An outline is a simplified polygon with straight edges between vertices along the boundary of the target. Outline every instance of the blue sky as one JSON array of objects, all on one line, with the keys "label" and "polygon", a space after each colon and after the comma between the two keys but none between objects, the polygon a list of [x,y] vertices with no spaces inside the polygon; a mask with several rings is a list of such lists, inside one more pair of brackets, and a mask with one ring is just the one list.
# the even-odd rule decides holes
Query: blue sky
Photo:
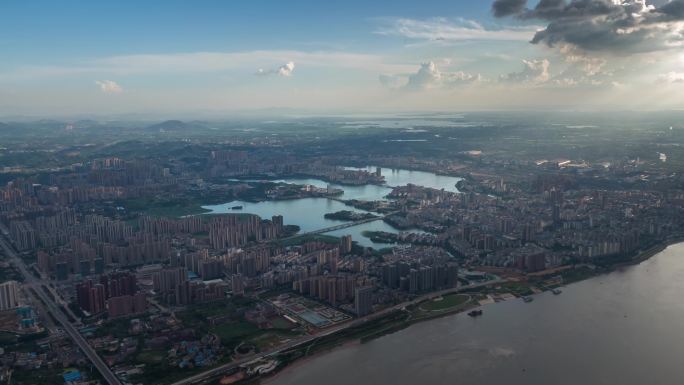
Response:
[{"label": "blue sky", "polygon": [[105,2],[70,1],[21,1],[7,0],[1,5],[0,22],[3,50],[11,55],[9,64],[20,64],[26,60],[44,61],[49,54],[56,61],[69,61],[71,57],[87,57],[144,53],[289,49],[331,49],[350,48],[368,50],[382,48],[384,40],[373,34],[378,18],[410,16],[414,18],[430,18],[438,14],[457,15],[466,18],[488,17],[488,4],[472,1],[394,1],[390,4],[361,1],[328,2],[318,1],[164,1],[127,1]]},{"label": "blue sky", "polygon": [[[184,111],[225,111],[282,107],[311,110],[441,110],[606,107],[627,105],[631,108],[678,108],[682,102],[677,89],[684,79],[679,38],[669,32],[644,41],[641,32],[655,27],[679,33],[683,28],[680,18],[663,24],[654,17],[670,11],[658,2],[638,0],[590,0],[611,3],[611,16],[570,22],[560,11],[552,18],[535,10],[536,0],[505,17],[493,17],[492,4],[520,3],[520,0],[472,1],[343,1],[121,1],[113,2],[4,0],[0,5],[0,114],[67,114]],[[600,45],[573,40],[585,21],[610,31],[622,40],[610,39]],[[636,20],[634,29],[627,32],[631,40],[624,40],[610,23],[622,19]],[[529,43],[540,30],[557,30],[561,25],[568,33],[542,36],[536,44]],[[633,100],[651,94],[658,102]]]}]

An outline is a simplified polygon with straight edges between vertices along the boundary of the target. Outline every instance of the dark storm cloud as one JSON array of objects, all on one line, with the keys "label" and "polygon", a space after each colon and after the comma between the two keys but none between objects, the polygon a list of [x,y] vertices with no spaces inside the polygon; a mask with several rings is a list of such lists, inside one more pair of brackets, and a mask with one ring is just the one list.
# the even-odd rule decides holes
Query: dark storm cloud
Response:
[{"label": "dark storm cloud", "polygon": [[527,0],[496,0],[492,5],[492,11],[495,17],[502,17],[514,15],[518,14],[525,10]]},{"label": "dark storm cloud", "polygon": [[541,0],[538,4],[533,11],[527,11],[527,17],[537,17],[541,18],[546,19],[552,18],[562,13],[562,12],[565,7],[565,0]]},{"label": "dark storm cloud", "polygon": [[627,0],[617,3],[611,0],[542,0],[532,9],[526,7],[526,2],[520,6],[519,1],[517,11],[503,14],[496,12],[497,1],[493,5],[494,15],[513,16],[525,20],[543,20],[548,22],[547,27],[537,32],[530,41],[535,44],[545,44],[550,47],[565,45],[570,45],[587,52],[608,52],[623,54],[658,51],[681,45],[684,40],[683,28],[675,23],[684,21],[684,0],[675,0],[657,7],[640,0]]},{"label": "dark storm cloud", "polygon": [[674,0],[657,9],[661,14],[663,18],[670,18],[674,20],[680,20],[684,19],[684,1],[680,0]]},{"label": "dark storm cloud", "polygon": [[519,16],[526,18],[533,18],[551,20],[562,18],[584,18],[609,15],[622,11],[622,6],[616,6],[611,2],[604,0],[578,0],[572,1],[568,4],[563,0],[543,0],[532,10],[524,10]]}]

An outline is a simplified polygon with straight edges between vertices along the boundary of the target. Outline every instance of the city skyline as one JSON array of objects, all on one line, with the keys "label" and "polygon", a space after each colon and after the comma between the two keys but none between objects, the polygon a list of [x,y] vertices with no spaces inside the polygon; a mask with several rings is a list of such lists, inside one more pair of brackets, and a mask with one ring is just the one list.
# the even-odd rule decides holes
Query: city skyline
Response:
[{"label": "city skyline", "polygon": [[285,110],[316,112],[354,112],[581,109],[641,110],[680,109],[684,100],[678,91],[684,79],[684,59],[681,48],[684,25],[684,2],[640,0],[544,1],[499,0],[482,2],[455,1],[397,2],[391,6],[353,2],[333,5],[307,1],[292,3],[263,2],[258,4],[206,2],[199,6],[181,2],[163,2],[102,4],[34,2],[30,4],[13,2],[2,5],[0,47],[7,57],[0,66],[0,116],[150,114],[226,114],[237,111]]},{"label": "city skyline", "polygon": [[0,244],[0,383],[85,385],[314,384],[479,385],[680,384],[682,376],[684,302],[684,92],[684,0],[439,0],[378,2],[170,0],[100,2],[7,0],[0,5]]}]

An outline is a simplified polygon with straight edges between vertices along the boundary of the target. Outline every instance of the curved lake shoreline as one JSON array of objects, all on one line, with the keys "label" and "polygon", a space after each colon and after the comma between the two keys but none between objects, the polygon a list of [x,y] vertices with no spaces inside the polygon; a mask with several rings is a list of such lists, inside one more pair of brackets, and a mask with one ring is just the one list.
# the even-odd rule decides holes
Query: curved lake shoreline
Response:
[{"label": "curved lake shoreline", "polygon": [[[268,200],[257,202],[253,202],[237,200],[217,205],[203,205],[202,209],[209,210],[204,214],[246,213],[255,214],[267,219],[274,215],[283,215],[286,224],[291,224],[299,226],[302,233],[339,225],[339,221],[324,218],[324,214],[342,211],[349,211],[362,214],[367,213],[376,213],[348,206],[337,199],[319,198],[299,198],[283,200]],[[347,200],[354,199],[371,201],[376,200],[385,200],[385,196],[392,191],[392,187],[405,185],[409,183],[434,188],[443,188],[448,191],[457,192],[456,184],[461,178],[436,174],[428,172],[397,169],[381,168],[382,174],[386,176],[386,183],[382,185],[373,184],[357,185],[349,185],[329,183],[322,179],[309,177],[278,178],[264,179],[274,182],[304,185],[306,184],[321,188],[331,187],[344,190],[344,194],[336,198]],[[397,234],[400,230],[383,221],[376,221],[326,233],[333,236],[352,235],[353,240],[362,246],[378,249],[394,246],[396,244],[389,243],[375,242],[361,234],[366,231],[380,231]],[[257,179],[246,177],[238,180],[251,181],[257,181]],[[375,166],[369,166],[363,169],[375,171]],[[235,206],[242,206],[241,210],[231,210]]]},{"label": "curved lake shoreline", "polygon": [[[679,321],[684,319],[684,305],[680,299],[684,292],[684,282],[678,278],[684,274],[684,242],[665,247],[652,258],[635,258],[636,265],[620,266],[608,274],[597,276],[566,286],[562,295],[555,296],[548,292],[535,296],[535,301],[528,304],[519,300],[507,301],[485,307],[485,315],[477,320],[462,313],[413,324],[403,329],[368,342],[334,349],[306,359],[306,371],[297,363],[298,371],[285,369],[264,382],[277,385],[325,383],[329,384],[422,383],[429,385],[460,383],[480,385],[503,382],[517,384],[675,384],[683,373],[677,357],[684,355],[684,336],[679,336]],[[644,375],[643,365],[650,374]]]}]

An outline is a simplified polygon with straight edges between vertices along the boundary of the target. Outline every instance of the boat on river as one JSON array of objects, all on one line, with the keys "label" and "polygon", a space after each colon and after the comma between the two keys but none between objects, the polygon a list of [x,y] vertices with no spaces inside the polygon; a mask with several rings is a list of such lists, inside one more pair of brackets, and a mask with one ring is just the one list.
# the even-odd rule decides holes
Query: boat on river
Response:
[{"label": "boat on river", "polygon": [[482,316],[483,312],[481,309],[477,309],[479,310],[473,310],[468,313],[466,314],[471,317],[475,317]]}]

